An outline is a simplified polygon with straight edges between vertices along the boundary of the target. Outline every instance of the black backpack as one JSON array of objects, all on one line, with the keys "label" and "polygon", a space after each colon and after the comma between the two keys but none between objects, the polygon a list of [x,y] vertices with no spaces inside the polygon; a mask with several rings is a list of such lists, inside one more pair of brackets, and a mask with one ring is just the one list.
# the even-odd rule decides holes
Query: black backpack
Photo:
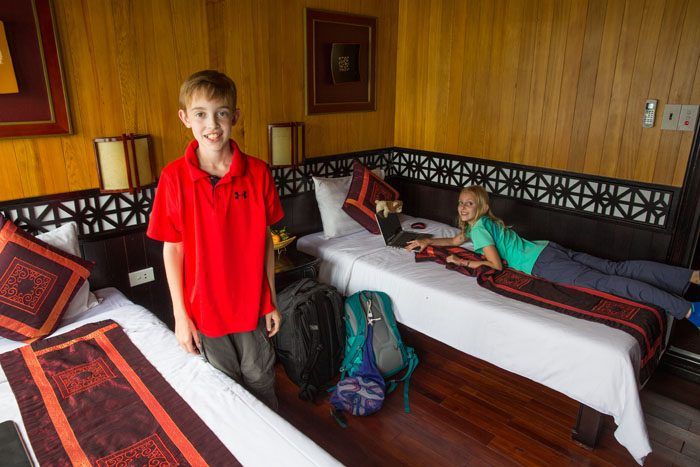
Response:
[{"label": "black backpack", "polygon": [[319,390],[327,386],[339,374],[345,343],[345,330],[343,320],[343,310],[344,300],[342,296],[334,287],[319,283],[307,277],[291,284],[278,294],[277,301],[282,318],[281,329],[273,338],[278,360],[282,363],[286,373],[291,380],[300,387],[299,397],[303,400],[313,401]]}]

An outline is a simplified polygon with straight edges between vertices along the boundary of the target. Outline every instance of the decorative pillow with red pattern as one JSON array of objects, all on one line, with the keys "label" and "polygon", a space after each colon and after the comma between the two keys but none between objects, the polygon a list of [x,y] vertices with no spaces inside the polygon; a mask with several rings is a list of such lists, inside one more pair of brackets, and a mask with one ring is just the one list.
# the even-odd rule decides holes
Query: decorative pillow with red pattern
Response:
[{"label": "decorative pillow with red pattern", "polygon": [[93,264],[78,257],[62,251],[34,237],[20,229],[12,222],[0,215],[0,336],[18,341],[32,341],[48,335],[56,329],[71,300],[89,276]]},{"label": "decorative pillow with red pattern", "polygon": [[370,232],[374,234],[379,234],[380,230],[377,224],[375,214],[375,209],[376,201],[380,200],[389,201],[396,200],[400,197],[397,191],[373,173],[370,169],[366,167],[358,161],[354,161],[353,174],[349,190],[342,208],[347,214]]}]

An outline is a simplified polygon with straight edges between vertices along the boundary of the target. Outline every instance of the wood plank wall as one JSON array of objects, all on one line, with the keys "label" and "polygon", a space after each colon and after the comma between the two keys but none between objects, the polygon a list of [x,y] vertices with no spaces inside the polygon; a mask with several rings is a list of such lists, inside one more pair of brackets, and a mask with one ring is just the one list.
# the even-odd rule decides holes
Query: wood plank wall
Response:
[{"label": "wood plank wall", "polygon": [[[666,103],[700,104],[700,0],[400,0],[398,35],[395,146],[435,151],[681,187],[692,142],[692,133],[660,131],[661,110]],[[641,122],[645,99],[658,99],[657,126],[643,130]]]},{"label": "wood plank wall", "polygon": [[[234,137],[246,152],[267,159],[267,124],[282,121],[305,121],[307,129],[307,155],[314,156],[393,146],[396,47],[398,3],[393,0],[53,0],[75,135],[70,136],[0,140],[0,201],[98,187],[92,140],[96,137],[117,135],[126,132],[144,132],[153,135],[158,168],[178,157],[190,137],[177,118],[177,99],[180,82],[192,72],[206,68],[217,68],[231,75],[238,84],[242,118],[234,129]],[[377,111],[305,117],[304,90],[304,11],[306,7],[349,12],[378,17],[377,82]]]}]

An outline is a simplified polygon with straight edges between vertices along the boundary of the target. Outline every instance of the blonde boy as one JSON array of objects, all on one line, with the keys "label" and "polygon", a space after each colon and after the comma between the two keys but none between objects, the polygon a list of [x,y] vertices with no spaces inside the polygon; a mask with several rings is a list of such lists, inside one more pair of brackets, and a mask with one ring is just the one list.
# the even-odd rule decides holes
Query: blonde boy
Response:
[{"label": "blonde boy", "polygon": [[163,254],[167,278],[174,310],[176,339],[188,353],[201,353],[214,366],[241,384],[275,411],[278,403],[274,391],[274,353],[269,338],[278,332],[281,319],[276,307],[274,285],[274,256],[269,226],[283,218],[283,213],[274,182],[265,163],[243,153],[230,137],[232,128],[241,113],[236,107],[236,85],[227,75],[213,70],[204,70],[191,75],[180,87],[180,120],[194,135],[182,157],[167,165],[161,173],[147,234],[151,238],[164,242]]}]

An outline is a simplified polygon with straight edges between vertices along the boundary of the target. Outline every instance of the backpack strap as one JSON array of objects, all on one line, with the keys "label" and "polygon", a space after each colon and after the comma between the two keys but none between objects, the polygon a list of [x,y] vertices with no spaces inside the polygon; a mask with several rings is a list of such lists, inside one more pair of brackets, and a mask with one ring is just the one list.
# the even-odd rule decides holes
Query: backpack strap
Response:
[{"label": "backpack strap", "polygon": [[[341,379],[345,378],[347,374],[347,370],[352,363],[362,351],[366,336],[366,326],[367,322],[365,317],[365,324],[358,323],[358,327],[356,337],[350,349],[346,349],[345,355],[341,365]],[[365,311],[360,298],[360,292],[359,292],[347,298],[346,302],[346,306]]]},{"label": "backpack strap", "polygon": [[[318,306],[313,306],[314,312],[308,314],[310,327],[312,334],[311,348],[313,353],[307,361],[307,363],[301,373],[301,382],[299,396],[302,400],[312,401],[313,400],[318,390],[315,386],[308,384],[311,371],[315,366],[323,347],[320,341],[318,310]],[[308,300],[307,304],[311,304],[314,300]]]},{"label": "backpack strap", "polygon": [[405,373],[401,378],[397,378],[387,381],[387,394],[393,391],[397,386],[399,382],[404,382],[404,408],[406,413],[410,413],[409,396],[409,387],[410,379],[419,362],[419,360],[412,347],[406,346],[406,350],[408,362]]}]

